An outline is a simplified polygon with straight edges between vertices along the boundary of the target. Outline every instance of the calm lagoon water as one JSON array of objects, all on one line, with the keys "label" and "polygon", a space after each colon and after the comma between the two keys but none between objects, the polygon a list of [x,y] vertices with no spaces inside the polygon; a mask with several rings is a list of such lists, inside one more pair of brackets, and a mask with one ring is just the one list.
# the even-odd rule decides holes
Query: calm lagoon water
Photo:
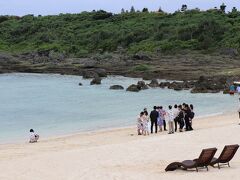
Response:
[{"label": "calm lagoon water", "polygon": [[[222,95],[222,93],[216,94],[192,94],[188,91],[175,91],[161,88],[147,90],[137,93],[122,91],[117,91],[109,90],[110,85],[119,84],[124,86],[125,88],[132,83],[136,83],[139,79],[116,76],[112,76],[107,78],[102,81],[102,85],[94,86],[90,86],[90,80],[84,80],[78,76],[69,76],[42,74],[23,74],[18,73],[14,74],[0,74],[0,143],[23,141],[27,141],[29,128],[33,128],[43,137],[67,134],[84,131],[95,130],[114,127],[121,127],[135,124],[138,113],[146,106],[150,111],[153,105],[162,105],[165,107],[170,104],[181,103],[185,102],[194,104],[195,108],[196,116],[202,116],[218,114],[228,111],[235,111],[237,108],[237,96]],[[83,86],[78,86],[79,82],[83,83]]]}]

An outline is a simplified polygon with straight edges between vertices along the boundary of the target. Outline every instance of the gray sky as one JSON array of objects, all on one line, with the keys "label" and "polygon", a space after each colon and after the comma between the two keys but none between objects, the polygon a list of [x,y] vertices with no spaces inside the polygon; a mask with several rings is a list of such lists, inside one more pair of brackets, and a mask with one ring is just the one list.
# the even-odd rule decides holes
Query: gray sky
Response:
[{"label": "gray sky", "polygon": [[84,11],[89,11],[101,9],[117,13],[120,12],[121,8],[128,9],[133,5],[137,9],[141,9],[146,6],[150,10],[156,10],[160,7],[165,11],[169,12],[173,12],[181,7],[182,4],[187,4],[189,8],[194,8],[198,7],[202,10],[204,10],[215,7],[219,7],[224,1],[227,6],[227,10],[230,11],[234,6],[240,9],[240,0],[0,0],[0,15],[22,15],[31,14],[40,15],[38,14],[45,15],[50,15],[62,13],[78,13]]}]

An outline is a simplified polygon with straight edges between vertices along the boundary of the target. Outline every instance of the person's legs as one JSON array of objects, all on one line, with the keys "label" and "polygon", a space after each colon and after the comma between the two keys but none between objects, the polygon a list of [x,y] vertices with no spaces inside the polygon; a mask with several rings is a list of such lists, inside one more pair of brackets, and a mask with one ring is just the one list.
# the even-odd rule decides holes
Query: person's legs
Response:
[{"label": "person's legs", "polygon": [[171,128],[171,123],[172,122],[168,121],[168,126],[169,134],[171,134],[172,133]]},{"label": "person's legs", "polygon": [[171,125],[171,132],[174,133],[174,122],[172,120]]},{"label": "person's legs", "polygon": [[180,123],[179,121],[180,124],[179,131],[182,132],[184,126],[184,122],[183,119],[180,119]]},{"label": "person's legs", "polygon": [[175,129],[175,133],[177,130],[177,126],[178,122],[177,119],[174,119]]},{"label": "person's legs", "polygon": [[155,122],[151,121],[151,133],[153,133],[153,127],[154,123]]},{"label": "person's legs", "polygon": [[190,124],[189,119],[185,118],[186,131],[192,130],[191,129],[190,126],[191,128]]},{"label": "person's legs", "polygon": [[167,121],[163,120],[164,131],[167,131],[166,126],[166,122]]},{"label": "person's legs", "polygon": [[156,134],[158,129],[157,120],[154,122],[155,126],[155,132]]}]

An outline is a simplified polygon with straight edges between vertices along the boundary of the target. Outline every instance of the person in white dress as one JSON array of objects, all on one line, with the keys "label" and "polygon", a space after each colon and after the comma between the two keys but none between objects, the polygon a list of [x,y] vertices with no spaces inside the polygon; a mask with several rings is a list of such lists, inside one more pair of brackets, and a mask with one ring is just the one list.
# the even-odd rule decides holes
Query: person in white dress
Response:
[{"label": "person in white dress", "polygon": [[143,118],[143,135],[146,135],[144,136],[149,135],[149,131],[150,133],[149,128],[150,130],[149,125],[149,119],[148,115],[144,112],[144,115],[142,116]]}]

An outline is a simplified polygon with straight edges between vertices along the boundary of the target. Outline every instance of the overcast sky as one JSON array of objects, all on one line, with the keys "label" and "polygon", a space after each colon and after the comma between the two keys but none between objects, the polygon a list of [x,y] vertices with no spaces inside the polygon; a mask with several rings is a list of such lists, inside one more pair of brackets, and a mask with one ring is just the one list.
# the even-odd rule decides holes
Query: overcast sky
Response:
[{"label": "overcast sky", "polygon": [[121,8],[128,9],[133,6],[137,9],[141,9],[146,6],[150,11],[156,10],[160,7],[165,11],[169,12],[173,12],[181,7],[182,4],[187,4],[189,8],[194,8],[199,7],[202,11],[210,8],[218,7],[224,2],[227,6],[227,10],[230,11],[234,6],[240,9],[240,0],[0,0],[0,15],[18,15],[20,16],[28,14],[43,15],[52,15],[62,13],[78,13],[84,11],[89,11],[101,9],[117,13],[121,11]]}]

